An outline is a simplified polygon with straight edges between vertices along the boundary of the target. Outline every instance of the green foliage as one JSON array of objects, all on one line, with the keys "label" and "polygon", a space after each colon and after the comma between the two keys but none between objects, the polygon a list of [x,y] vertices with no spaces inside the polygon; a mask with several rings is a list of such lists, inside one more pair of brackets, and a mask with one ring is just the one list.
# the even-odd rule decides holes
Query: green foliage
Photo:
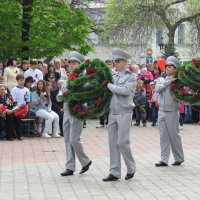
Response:
[{"label": "green foliage", "polygon": [[[1,2],[0,9],[0,59],[4,59],[11,55],[21,58],[23,57],[36,58],[51,56],[61,55],[65,49],[72,50],[77,50],[85,55],[91,48],[87,42],[87,38],[90,31],[89,27],[91,24],[90,20],[86,17],[82,9],[78,8],[71,10],[69,6],[65,4],[62,0],[59,1],[55,0],[33,0],[32,10],[30,14],[31,18],[30,22],[29,40],[24,44],[22,44],[22,13],[23,5],[17,0],[5,0]],[[20,48],[25,45],[28,47],[28,50],[23,52]]]},{"label": "green foliage", "polygon": [[182,66],[178,67],[174,76],[175,78],[179,78],[176,81],[171,84],[171,88],[170,90],[172,94],[173,95],[178,99],[181,101],[183,101],[192,104],[200,104],[200,93],[199,89],[200,75],[200,63],[199,61],[200,59],[194,59],[191,61],[184,62]]},{"label": "green foliage", "polygon": [[68,108],[71,115],[77,118],[82,120],[95,117],[104,113],[108,108],[112,94],[109,91],[104,83],[105,81],[112,82],[112,76],[109,68],[106,63],[98,59],[95,59],[91,61],[87,61],[74,70],[72,74],[70,75],[68,85],[68,90],[69,90],[67,98]]},{"label": "green foliage", "polygon": [[110,42],[112,43],[137,45],[138,44],[146,44],[150,40],[157,29],[164,28],[168,30],[169,43],[164,56],[176,55],[174,44],[175,32],[177,28],[181,23],[194,21],[200,25],[200,23],[198,19],[200,15],[200,0],[187,0],[183,1],[167,0],[130,0],[107,0],[107,4],[104,28],[104,37],[108,39],[110,38]]}]

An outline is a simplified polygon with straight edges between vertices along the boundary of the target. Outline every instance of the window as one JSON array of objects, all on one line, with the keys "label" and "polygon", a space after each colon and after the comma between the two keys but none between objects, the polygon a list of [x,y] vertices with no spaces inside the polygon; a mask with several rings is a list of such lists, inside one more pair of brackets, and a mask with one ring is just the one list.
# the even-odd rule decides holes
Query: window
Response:
[{"label": "window", "polygon": [[181,45],[185,43],[185,26],[186,25],[182,24],[178,26],[178,44],[182,44]]},{"label": "window", "polygon": [[156,44],[160,44],[163,43],[163,38],[164,38],[163,34],[163,30],[157,30],[156,33]]}]

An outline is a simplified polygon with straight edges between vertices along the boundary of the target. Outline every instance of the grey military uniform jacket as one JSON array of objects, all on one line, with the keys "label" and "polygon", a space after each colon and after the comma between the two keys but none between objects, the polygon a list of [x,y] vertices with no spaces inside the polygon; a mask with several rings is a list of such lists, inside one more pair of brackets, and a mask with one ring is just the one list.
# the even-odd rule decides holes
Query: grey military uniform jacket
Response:
[{"label": "grey military uniform jacket", "polygon": [[159,100],[159,110],[166,111],[178,111],[179,109],[179,101],[175,99],[176,98],[171,96],[169,86],[172,83],[169,80],[173,77],[168,76],[165,78],[162,77],[157,79],[155,90],[159,95],[158,102]]},{"label": "grey military uniform jacket", "polygon": [[114,84],[109,83],[107,86],[109,90],[113,93],[113,95],[111,99],[109,110],[110,110],[110,114],[116,114],[127,113],[131,113],[133,109],[133,102],[134,90],[136,86],[137,82],[137,80],[136,75],[128,71],[123,71],[125,72],[117,72],[117,73],[113,75],[114,80]]}]

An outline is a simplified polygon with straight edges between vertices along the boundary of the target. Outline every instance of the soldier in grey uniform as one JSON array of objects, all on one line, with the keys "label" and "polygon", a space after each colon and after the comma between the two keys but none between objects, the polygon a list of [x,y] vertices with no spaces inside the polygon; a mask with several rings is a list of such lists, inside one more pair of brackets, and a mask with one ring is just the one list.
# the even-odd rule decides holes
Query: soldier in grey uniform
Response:
[{"label": "soldier in grey uniform", "polygon": [[110,161],[110,172],[108,176],[102,180],[105,182],[110,181],[116,181],[121,178],[121,155],[123,156],[127,169],[127,173],[125,177],[126,180],[133,178],[136,171],[136,167],[134,159],[131,152],[130,146],[129,135],[131,122],[132,118],[133,102],[134,89],[136,88],[137,80],[135,75],[128,71],[126,71],[127,61],[130,57],[128,54],[121,49],[115,47],[112,52],[115,65],[117,73],[113,75],[114,79],[114,83],[108,83],[107,88],[111,91],[113,95],[110,103],[109,112],[109,116],[108,131],[109,139]]},{"label": "soldier in grey uniform", "polygon": [[158,120],[158,124],[160,135],[161,158],[161,161],[154,164],[158,167],[168,166],[168,163],[170,155],[170,146],[171,148],[174,156],[175,162],[171,165],[177,166],[181,165],[182,162],[184,162],[184,157],[182,145],[181,138],[179,134],[179,101],[174,98],[170,93],[169,89],[169,85],[174,81],[176,80],[173,76],[176,70],[176,69],[180,64],[179,60],[175,57],[171,56],[167,58],[166,63],[166,72],[167,76],[166,78],[162,78],[162,77],[157,80],[156,85],[155,91],[160,94],[159,95],[159,105]]},{"label": "soldier in grey uniform", "polygon": [[[66,102],[64,102],[64,107],[63,126],[63,131],[65,142],[66,150],[66,154],[67,160],[65,170],[61,175],[64,176],[68,176],[73,175],[73,174],[75,170],[75,155],[76,155],[82,166],[82,171],[81,169],[80,174],[87,172],[92,162],[85,153],[84,150],[83,145],[81,141],[81,134],[83,126],[83,122],[76,118],[71,116],[69,113]],[[68,58],[70,65],[70,71],[71,71],[80,65],[85,60],[83,56],[78,52],[75,51],[70,53]],[[62,90],[58,92],[57,101],[61,102],[65,99],[64,98],[67,94],[67,85],[68,81],[66,80],[62,87]]]}]

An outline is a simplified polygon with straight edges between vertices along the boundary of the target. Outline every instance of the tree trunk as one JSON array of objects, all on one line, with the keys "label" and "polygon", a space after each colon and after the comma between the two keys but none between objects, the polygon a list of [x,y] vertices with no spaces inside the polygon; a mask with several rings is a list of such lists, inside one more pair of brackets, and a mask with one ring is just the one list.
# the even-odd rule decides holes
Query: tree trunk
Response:
[{"label": "tree trunk", "polygon": [[29,41],[30,24],[31,20],[31,15],[33,0],[23,0],[22,5],[23,9],[22,20],[22,48],[21,48],[23,59],[28,59],[28,55],[26,53],[29,49],[29,48],[26,43],[28,42],[26,41]]},{"label": "tree trunk", "polygon": [[175,51],[175,41],[174,43],[175,37],[175,33],[176,29],[174,28],[170,28],[172,29],[168,29],[169,31],[167,35],[168,35],[168,42],[167,46],[165,50],[165,53],[164,54],[166,58],[170,56],[177,56],[177,55]]}]

